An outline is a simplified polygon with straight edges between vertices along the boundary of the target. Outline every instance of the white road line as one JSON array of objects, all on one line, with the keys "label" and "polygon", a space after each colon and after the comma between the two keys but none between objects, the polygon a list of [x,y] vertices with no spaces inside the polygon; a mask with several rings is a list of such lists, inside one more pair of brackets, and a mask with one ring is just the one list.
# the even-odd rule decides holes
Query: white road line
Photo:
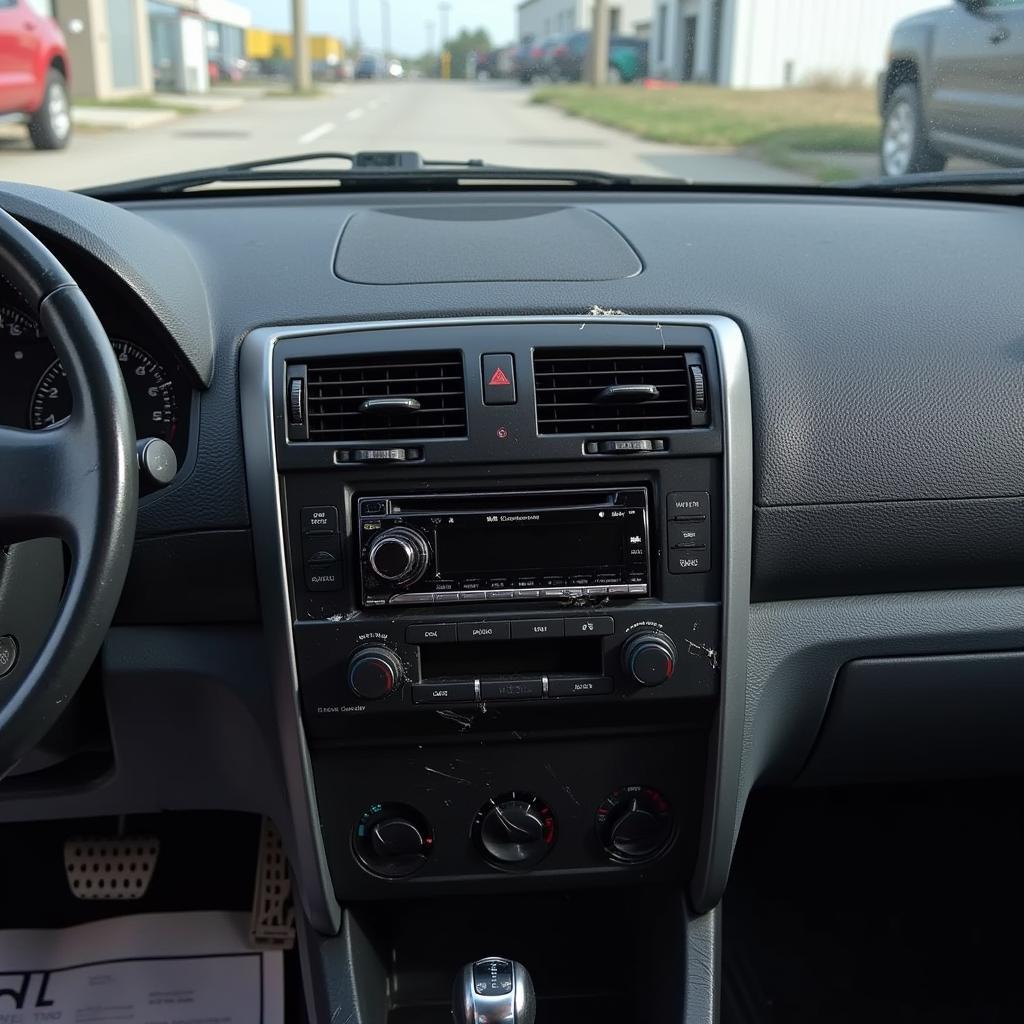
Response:
[{"label": "white road line", "polygon": [[346,119],[350,120],[354,120],[359,118],[364,115],[364,111],[360,108],[356,108],[351,110],[346,113]]},{"label": "white road line", "polygon": [[325,122],[300,136],[297,141],[301,144],[308,144],[326,135],[334,130],[337,126],[332,122]]}]

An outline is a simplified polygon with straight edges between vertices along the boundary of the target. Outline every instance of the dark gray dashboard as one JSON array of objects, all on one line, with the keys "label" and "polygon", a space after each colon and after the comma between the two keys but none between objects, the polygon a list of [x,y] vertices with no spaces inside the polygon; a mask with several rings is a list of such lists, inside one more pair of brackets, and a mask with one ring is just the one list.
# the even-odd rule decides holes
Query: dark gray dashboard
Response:
[{"label": "dark gray dashboard", "polygon": [[[737,751],[718,831],[734,832],[749,788],[762,778],[844,777],[852,741],[843,715],[870,735],[875,704],[900,674],[868,678],[872,665],[848,673],[850,661],[911,656],[919,662],[955,651],[968,658],[943,667],[953,710],[969,701],[973,654],[1021,649],[1024,566],[1024,295],[1018,282],[1024,211],[1008,204],[823,195],[486,193],[433,195],[434,216],[423,217],[424,195],[197,198],[108,206],[91,199],[26,187],[11,187],[1,201],[41,233],[89,292],[120,295],[173,344],[195,375],[194,460],[174,486],[147,499],[140,511],[139,540],[119,622],[106,651],[111,734],[120,741],[118,778],[75,804],[76,813],[114,813],[124,802],[143,808],[202,798],[212,805],[249,807],[281,817],[286,844],[316,849],[300,835],[303,739],[291,750],[280,743],[281,707],[270,704],[281,666],[250,654],[267,637],[237,624],[269,621],[275,612],[257,586],[252,527],[266,513],[249,505],[240,405],[266,396],[240,394],[239,351],[260,328],[336,325],[342,337],[356,324],[466,318],[638,316],[637,329],[657,338],[657,317],[729,318],[740,328],[750,364],[754,441],[736,454],[753,465],[753,559],[747,675],[729,714]],[[254,780],[189,766],[165,743],[166,772],[190,779],[186,788],[136,785],[149,774],[146,738],[129,744],[137,726],[156,729],[159,708],[175,706],[183,678],[211,747],[218,733],[243,738],[267,770]],[[395,245],[403,211],[415,211],[417,253],[444,252],[443,273],[418,273],[408,259],[360,268],[358,251],[338,251],[348,225],[387,222]],[[545,279],[528,232],[532,221],[566,226],[557,254],[558,280]],[[66,796],[40,798],[32,814],[66,813]],[[913,692],[895,698],[909,730],[915,723]],[[997,675],[985,692],[1006,697],[1009,689]],[[603,238],[614,248],[595,254],[587,242]],[[481,280],[481,259],[502,272]],[[8,801],[0,814],[15,819],[22,811]],[[248,650],[251,662],[231,659],[235,648]],[[333,928],[335,906],[316,924]],[[480,255],[487,237],[498,255]],[[327,870],[306,862],[310,877]]]},{"label": "dark gray dashboard", "polygon": [[[577,201],[613,225],[638,253],[644,269],[633,277],[600,281],[457,281],[383,286],[340,280],[331,266],[342,229],[354,212],[422,207],[422,197],[386,197],[197,200],[133,206],[131,211],[183,242],[198,264],[212,301],[213,331],[225,356],[248,330],[264,324],[399,318],[404,316],[581,313],[594,306],[631,312],[725,313],[742,325],[750,353],[754,407],[755,521],[753,594],[760,599],[1017,583],[1024,573],[1024,462],[1019,458],[1024,432],[1019,399],[1024,389],[1024,299],[1017,280],[1024,213],[1013,207],[956,202],[802,196],[677,196],[583,197]],[[437,197],[451,207],[565,205],[564,195]],[[245,525],[244,507],[225,503],[203,511],[222,525]],[[220,464],[233,427],[218,404],[217,456]],[[503,225],[522,223],[496,217],[487,224],[501,248]],[[585,279],[591,254],[580,246],[578,276]],[[435,221],[439,249],[449,242],[441,219]],[[525,244],[518,258],[528,267],[535,257]]]}]

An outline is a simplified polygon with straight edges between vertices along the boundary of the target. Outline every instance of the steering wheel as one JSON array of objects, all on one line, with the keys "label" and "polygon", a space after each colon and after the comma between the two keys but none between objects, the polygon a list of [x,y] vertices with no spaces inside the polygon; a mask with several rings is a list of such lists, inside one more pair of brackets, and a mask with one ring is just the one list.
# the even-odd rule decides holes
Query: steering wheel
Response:
[{"label": "steering wheel", "polygon": [[10,215],[0,209],[0,272],[34,313],[61,360],[72,397],[73,412],[67,420],[41,431],[0,426],[0,571],[7,553],[4,546],[32,538],[59,537],[70,551],[70,567],[54,623],[36,649],[17,652],[18,598],[0,590],[0,643],[0,779],[46,734],[79,688],[109,628],[124,583],[135,533],[138,480],[133,417],[116,357],[98,317],[67,271],[38,239]]}]

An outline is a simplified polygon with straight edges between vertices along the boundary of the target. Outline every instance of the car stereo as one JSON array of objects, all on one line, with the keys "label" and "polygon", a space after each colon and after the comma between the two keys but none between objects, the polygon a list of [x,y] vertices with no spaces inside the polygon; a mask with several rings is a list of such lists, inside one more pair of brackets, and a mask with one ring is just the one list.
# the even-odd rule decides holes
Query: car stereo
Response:
[{"label": "car stereo", "polygon": [[518,600],[563,600],[574,597],[640,598],[649,594],[648,495],[643,487],[502,493],[424,494],[359,498],[358,509],[362,603],[367,606]]}]

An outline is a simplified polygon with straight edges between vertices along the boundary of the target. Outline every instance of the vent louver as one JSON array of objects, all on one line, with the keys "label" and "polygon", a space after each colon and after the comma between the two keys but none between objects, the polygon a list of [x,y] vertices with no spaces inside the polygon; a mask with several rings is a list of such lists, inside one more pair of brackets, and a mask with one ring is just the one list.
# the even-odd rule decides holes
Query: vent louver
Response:
[{"label": "vent louver", "polygon": [[365,441],[426,440],[466,436],[466,410],[462,356],[456,350],[419,353],[406,352],[351,356],[309,361],[306,368],[309,441]]},{"label": "vent louver", "polygon": [[634,433],[685,429],[692,425],[688,352],[656,348],[602,349],[539,349],[533,358],[539,434]]}]

